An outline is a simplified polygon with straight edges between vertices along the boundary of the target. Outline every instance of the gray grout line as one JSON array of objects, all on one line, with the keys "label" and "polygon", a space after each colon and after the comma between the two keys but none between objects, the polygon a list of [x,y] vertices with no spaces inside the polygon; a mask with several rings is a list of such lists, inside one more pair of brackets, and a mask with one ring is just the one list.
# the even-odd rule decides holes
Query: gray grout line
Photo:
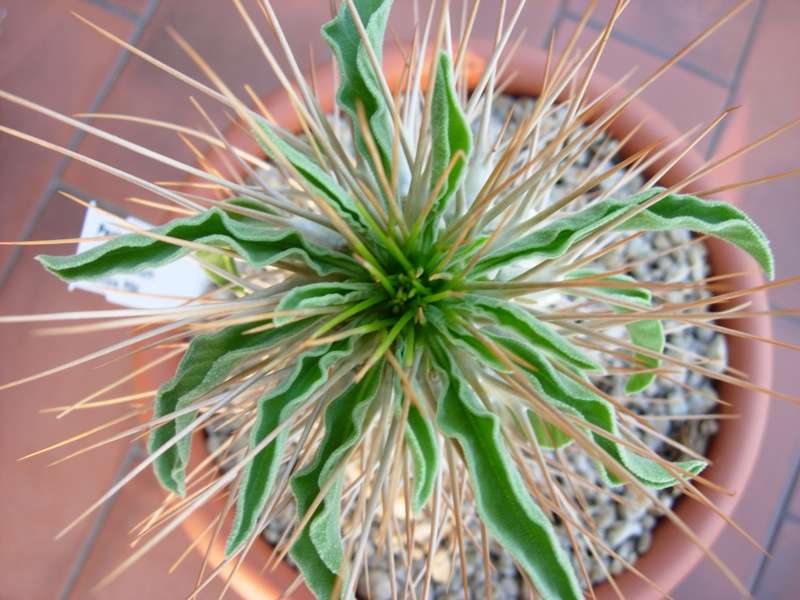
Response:
[{"label": "gray grout line", "polygon": [[[796,326],[800,326],[800,315],[796,314],[787,314],[783,315],[772,316],[773,320],[781,319],[781,320],[785,319],[787,320]],[[769,307],[770,310],[786,310],[786,307],[780,306],[770,302]]]},{"label": "gray grout line", "polygon": [[[62,155],[44,192],[40,197],[35,211],[23,230],[19,241],[28,241],[48,206],[51,198],[60,185],[60,181],[72,159]],[[121,53],[94,100],[85,112],[94,113],[99,111],[131,55],[129,51],[123,49]],[[134,45],[139,41],[151,18],[161,0],[152,0],[140,18],[131,36],[127,41]],[[0,290],[5,285],[23,250],[23,246],[15,246],[0,274]],[[87,134],[83,131],[77,131],[66,148],[75,151]],[[92,119],[85,119],[84,122],[90,123]]]},{"label": "gray grout line", "polygon": [[[118,495],[116,493],[102,505],[89,533],[74,562],[67,580],[57,600],[67,600],[72,592],[94,547],[105,524]],[[120,481],[131,469],[135,461],[144,457],[144,449],[137,443],[130,447],[119,468],[112,484],[113,485]]]},{"label": "gray grout line", "polygon": [[[766,540],[764,547],[767,552],[771,552],[772,548],[781,526],[784,520],[790,520],[795,521],[794,517],[786,513],[787,508],[795,489],[800,481],[800,451],[796,456],[778,503],[777,508],[767,533]],[[759,554],[757,562],[752,572],[751,579],[748,589],[751,593],[754,593],[759,583],[767,565],[768,558],[764,553]],[[795,519],[800,523],[800,518]]]},{"label": "gray grout line", "polygon": [[559,0],[559,5],[554,16],[549,29],[548,29],[540,47],[546,50],[549,47],[551,36],[554,36],[554,32],[558,31],[561,22],[565,16],[567,11],[567,6],[568,0]]},{"label": "gray grout line", "polygon": [[106,0],[84,0],[84,1],[97,6],[113,14],[130,20],[135,21],[142,16],[128,9],[122,7]]},{"label": "gray grout line", "polygon": [[[740,85],[745,65],[750,56],[750,52],[752,48],[757,32],[761,24],[763,14],[767,0],[758,0],[752,22],[747,34],[734,71],[733,77],[728,87],[727,85],[728,93],[725,99],[725,103],[722,108],[726,109],[733,105]],[[707,159],[712,157],[718,146],[723,132],[727,124],[724,120],[721,125],[715,128],[711,133],[705,155]]]}]

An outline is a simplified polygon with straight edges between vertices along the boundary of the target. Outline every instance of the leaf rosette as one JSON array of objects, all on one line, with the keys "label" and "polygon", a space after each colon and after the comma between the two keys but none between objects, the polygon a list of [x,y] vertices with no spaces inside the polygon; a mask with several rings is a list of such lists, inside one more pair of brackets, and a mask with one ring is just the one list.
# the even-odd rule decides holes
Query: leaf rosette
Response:
[{"label": "leaf rosette", "polygon": [[[39,256],[44,267],[67,281],[95,280],[163,265],[187,255],[227,257],[214,270],[236,295],[223,312],[204,314],[204,332],[193,335],[173,378],[157,392],[154,417],[159,423],[148,439],[161,485],[180,496],[186,495],[192,432],[209,408],[245,417],[239,433],[248,443],[234,469],[235,524],[226,542],[230,558],[247,548],[277,507],[293,495],[297,527],[286,546],[318,598],[352,594],[364,541],[380,505],[401,492],[411,512],[460,510],[462,484],[442,485],[442,472],[468,475],[470,499],[484,528],[505,547],[542,598],[582,598],[580,582],[552,528],[556,518],[582,531],[572,512],[550,488],[561,473],[548,473],[546,455],[572,443],[585,450],[609,486],[627,485],[643,491],[686,484],[706,466],[699,459],[667,464],[621,428],[618,403],[594,386],[593,377],[605,370],[599,346],[624,357],[631,366],[625,392],[636,395],[658,377],[664,353],[663,312],[653,298],[653,286],[624,274],[593,271],[583,259],[605,237],[616,240],[632,232],[683,229],[722,239],[748,253],[772,277],[772,257],[764,234],[744,213],[729,205],[654,187],[623,198],[587,193],[579,208],[540,204],[557,155],[582,133],[565,129],[519,170],[513,164],[535,127],[508,137],[501,153],[480,122],[491,96],[485,91],[468,95],[449,51],[438,51],[427,68],[429,87],[423,91],[410,84],[405,95],[391,95],[379,67],[391,1],[348,1],[322,32],[337,58],[341,81],[336,99],[353,136],[352,149],[342,142],[301,84],[310,113],[304,138],[285,131],[263,114],[247,113],[254,135],[287,183],[284,189],[235,198],[146,232],[126,234],[71,257]],[[624,319],[626,337],[615,342],[587,325],[579,306],[555,321],[536,297],[554,293],[582,299]],[[343,506],[364,516],[342,532]],[[265,276],[248,281],[241,265]]]}]

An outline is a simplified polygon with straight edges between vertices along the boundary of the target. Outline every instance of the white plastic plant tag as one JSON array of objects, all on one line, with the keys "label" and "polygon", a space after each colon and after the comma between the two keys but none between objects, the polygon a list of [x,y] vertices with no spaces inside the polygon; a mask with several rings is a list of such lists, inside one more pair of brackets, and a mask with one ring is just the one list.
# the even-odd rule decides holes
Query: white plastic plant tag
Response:
[{"label": "white plastic plant tag", "polygon": [[[183,258],[159,268],[143,270],[132,274],[117,274],[101,280],[89,282],[78,282],[70,284],[69,289],[80,289],[105,296],[108,302],[122,306],[136,308],[162,308],[178,306],[207,292],[212,286],[212,282],[202,268],[187,258]],[[130,233],[120,225],[116,219],[90,207],[86,214],[81,233],[81,238],[88,238]],[[103,243],[95,241],[80,241],[76,251],[81,252]],[[134,217],[126,217],[126,221],[137,227],[148,229],[151,225]]]}]

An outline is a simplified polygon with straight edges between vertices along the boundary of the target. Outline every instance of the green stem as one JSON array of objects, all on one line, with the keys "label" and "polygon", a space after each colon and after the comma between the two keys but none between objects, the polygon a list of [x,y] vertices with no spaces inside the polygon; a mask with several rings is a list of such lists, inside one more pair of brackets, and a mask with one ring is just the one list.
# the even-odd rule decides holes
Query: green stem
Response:
[{"label": "green stem", "polygon": [[404,365],[406,369],[410,369],[413,363],[415,348],[416,330],[416,326],[412,325],[409,329],[407,341],[407,345],[405,357]]},{"label": "green stem", "polygon": [[401,318],[397,321],[378,347],[369,358],[356,377],[356,381],[359,381],[369,370],[374,364],[384,353],[394,341],[408,322],[413,318],[415,313],[412,309],[405,312]]},{"label": "green stem", "polygon": [[430,295],[424,298],[423,301],[426,304],[430,304],[446,298],[460,297],[461,293],[457,291],[447,289],[442,291],[435,294]]},{"label": "green stem", "polygon": [[311,335],[312,340],[326,333],[341,323],[353,316],[387,299],[385,297],[377,296],[365,300],[351,307],[347,310],[339,314],[316,330]]}]

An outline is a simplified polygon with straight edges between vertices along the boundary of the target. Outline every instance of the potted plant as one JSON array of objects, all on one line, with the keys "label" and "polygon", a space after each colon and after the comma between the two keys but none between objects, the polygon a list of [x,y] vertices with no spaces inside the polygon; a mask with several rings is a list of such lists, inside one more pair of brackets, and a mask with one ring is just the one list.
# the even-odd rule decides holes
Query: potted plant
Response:
[{"label": "potted plant", "polygon": [[[220,202],[191,192],[165,194],[191,214],[149,231],[137,231],[72,257],[40,257],[44,266],[67,281],[91,280],[165,264],[190,253],[221,282],[220,294],[186,306],[122,323],[153,325],[131,341],[154,345],[190,338],[175,376],[160,388],[149,427],[150,461],[165,488],[186,500],[180,503],[185,516],[217,494],[227,493],[226,512],[236,515],[224,550],[232,566],[254,543],[261,529],[286,503],[295,503],[296,526],[283,542],[318,598],[353,594],[375,520],[384,534],[398,525],[388,508],[397,496],[404,500],[405,533],[413,540],[416,513],[426,508],[432,515],[432,555],[445,517],[463,526],[467,503],[476,506],[476,530],[456,530],[458,556],[472,543],[487,555],[490,535],[507,549],[541,597],[581,597],[580,583],[552,529],[552,519],[565,523],[577,545],[603,547],[591,532],[591,519],[564,498],[563,489],[574,485],[557,451],[568,443],[581,447],[610,486],[624,485],[649,498],[654,487],[677,486],[696,498],[704,497],[693,482],[706,465],[698,459],[669,464],[631,436],[623,405],[597,388],[593,378],[606,369],[600,356],[608,352],[627,361],[626,392],[636,395],[677,361],[664,354],[663,319],[691,319],[693,306],[668,306],[654,298],[670,284],[636,281],[624,272],[596,272],[588,259],[637,231],[683,228],[721,240],[747,253],[771,276],[774,267],[766,240],[756,225],[731,205],[682,194],[698,174],[622,197],[598,187],[626,167],[636,170],[654,162],[642,151],[587,179],[560,199],[547,198],[557,177],[615,120],[625,103],[586,102],[579,63],[551,64],[534,112],[518,131],[490,135],[489,112],[508,35],[502,35],[487,54],[486,68],[466,82],[467,47],[447,41],[448,22],[441,20],[428,58],[419,44],[412,49],[408,72],[390,87],[381,70],[384,31],[391,1],[345,2],[324,33],[338,59],[340,120],[330,124],[310,85],[300,77],[285,89],[305,134],[301,138],[264,110],[250,110],[221,85],[216,95],[235,110],[269,158],[281,182],[266,181],[251,166],[261,162],[248,153],[234,152],[256,185],[226,179],[210,168],[201,178],[228,191]],[[193,433],[215,420],[236,423],[234,435],[221,454],[229,469],[210,481],[188,468]],[[540,120],[555,109],[573,81],[562,124],[544,136]],[[341,121],[352,126],[352,149],[342,142]],[[753,284],[746,281],[744,289],[721,297],[736,303]],[[424,589],[430,583],[429,561],[419,576]],[[682,367],[703,372],[703,364],[680,361]],[[354,517],[340,530],[343,506]],[[625,336],[606,333],[621,324]]]}]

